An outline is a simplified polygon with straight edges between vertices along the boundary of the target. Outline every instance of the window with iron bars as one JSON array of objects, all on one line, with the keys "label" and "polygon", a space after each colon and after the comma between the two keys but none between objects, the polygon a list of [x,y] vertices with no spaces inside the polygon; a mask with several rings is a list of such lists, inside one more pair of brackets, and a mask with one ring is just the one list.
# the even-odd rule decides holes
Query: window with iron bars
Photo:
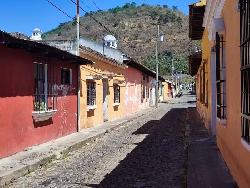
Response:
[{"label": "window with iron bars", "polygon": [[61,71],[61,84],[66,85],[71,85],[72,83],[72,70],[70,69],[62,68]]},{"label": "window with iron bars", "polygon": [[96,83],[92,81],[88,81],[90,82],[87,82],[87,104],[88,106],[92,106],[96,105]]},{"label": "window with iron bars", "polygon": [[225,72],[224,53],[224,41],[223,36],[216,33],[216,74],[216,79],[217,97],[217,117],[220,119],[226,119],[226,87]]},{"label": "window with iron bars", "polygon": [[146,98],[146,92],[145,94],[146,90],[146,85],[145,81],[146,83],[146,78],[144,74],[143,77],[143,78],[141,82],[141,103],[143,103],[145,98]]},{"label": "window with iron bars", "polygon": [[143,91],[142,89],[143,94],[141,95],[143,95],[143,99],[147,98],[146,97],[146,92],[145,94],[146,90],[146,77],[147,76],[143,75]]},{"label": "window with iron bars", "polygon": [[241,59],[241,120],[242,134],[242,138],[249,143],[250,141],[249,131],[250,121],[250,52],[250,32],[249,28],[250,12],[250,1],[248,0],[240,0],[240,27]]},{"label": "window with iron bars", "polygon": [[203,104],[205,104],[205,67],[204,63],[202,67],[201,67],[199,76],[200,76],[199,82],[200,86],[200,95],[199,99],[200,97],[200,102]]},{"label": "window with iron bars", "polygon": [[112,87],[114,87],[114,103],[120,103],[120,86],[116,84]]},{"label": "window with iron bars", "polygon": [[149,77],[147,75],[146,82],[147,80],[146,87],[146,96],[148,100],[149,98]]},{"label": "window with iron bars", "polygon": [[34,111],[39,112],[44,112],[54,110],[56,110],[57,102],[57,96],[55,93],[54,83],[53,80],[54,76],[54,71],[53,66],[48,66],[47,64],[35,63],[34,64],[34,93],[33,102],[34,108],[33,106]]}]

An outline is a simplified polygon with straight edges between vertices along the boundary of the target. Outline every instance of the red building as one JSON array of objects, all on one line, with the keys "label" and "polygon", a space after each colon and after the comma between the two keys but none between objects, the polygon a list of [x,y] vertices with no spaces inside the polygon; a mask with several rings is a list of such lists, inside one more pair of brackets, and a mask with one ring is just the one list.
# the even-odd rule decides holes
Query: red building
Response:
[{"label": "red building", "polygon": [[91,62],[85,59],[46,45],[32,41],[15,38],[4,32],[0,31],[0,85],[0,158],[6,157],[22,150],[28,147],[46,142],[72,133],[77,132],[78,123],[78,71],[79,65],[86,64]]}]

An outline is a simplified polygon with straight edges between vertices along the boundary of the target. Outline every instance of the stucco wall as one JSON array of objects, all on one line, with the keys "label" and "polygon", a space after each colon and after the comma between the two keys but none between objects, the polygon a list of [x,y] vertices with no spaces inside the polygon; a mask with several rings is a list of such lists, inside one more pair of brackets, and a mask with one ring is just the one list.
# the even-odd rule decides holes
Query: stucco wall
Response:
[{"label": "stucco wall", "polygon": [[167,101],[171,99],[172,97],[171,93],[172,89],[171,87],[171,83],[165,82],[163,82],[163,101]]},{"label": "stucco wall", "polygon": [[[87,53],[82,50],[81,55],[82,56],[89,59],[95,62],[93,65],[89,65],[81,66],[80,72],[81,74],[81,88],[80,111],[80,129],[82,129],[100,125],[104,122],[103,109],[103,79],[92,80],[96,83],[96,104],[97,108],[92,110],[87,111],[87,79],[86,81],[87,76],[90,76],[106,74],[111,74],[114,76],[109,77],[108,82],[108,96],[107,94],[108,102],[108,119],[109,121],[117,119],[123,117],[125,101],[125,89],[124,78],[124,68],[111,64],[106,60],[102,59],[95,55]],[[113,84],[114,80],[118,80],[122,82],[118,85],[120,86],[120,103],[118,106],[114,106],[114,93]]]},{"label": "stucco wall", "polygon": [[202,52],[202,62],[197,75],[196,80],[196,84],[197,92],[196,90],[197,95],[199,95],[200,95],[200,84],[201,84],[199,79],[200,73],[202,66],[205,66],[205,62],[206,64],[206,69],[207,67],[205,74],[205,83],[208,83],[208,92],[207,90],[208,98],[208,104],[206,105],[202,103],[200,98],[199,97],[199,96],[197,98],[197,109],[199,113],[203,119],[205,125],[208,130],[211,130],[211,104],[212,100],[211,95],[211,70],[210,53],[212,45],[210,41],[208,39],[208,33],[207,29],[205,29],[203,35],[202,42],[201,40]]},{"label": "stucco wall", "polygon": [[138,70],[129,66],[126,70],[125,73],[126,86],[125,97],[125,102],[126,112],[125,110],[126,115],[129,115],[136,112],[140,110],[141,100],[141,89],[142,73]]},{"label": "stucco wall", "polygon": [[[0,69],[1,71],[0,88],[0,158],[16,153],[30,146],[39,144],[64,136],[77,131],[77,65],[61,62],[54,59],[49,60],[40,58],[30,54],[22,50],[10,49],[0,46],[0,54],[1,58]],[[55,83],[58,89],[57,108],[58,112],[53,116],[51,120],[41,123],[34,123],[32,118],[34,86],[34,61],[41,63],[48,63],[48,69],[51,63],[54,67]],[[71,68],[73,74],[72,87],[61,86],[61,68]]]},{"label": "stucco wall", "polygon": [[[250,150],[243,146],[241,142],[241,87],[240,60],[240,13],[236,11],[237,0],[228,0],[225,4],[223,11],[223,15],[225,24],[225,29],[226,31],[224,35],[225,41],[226,74],[227,116],[227,122],[223,125],[217,122],[217,141],[224,158],[230,169],[239,186],[240,187],[245,188],[249,187],[250,183]],[[249,148],[250,145],[246,144]]]}]

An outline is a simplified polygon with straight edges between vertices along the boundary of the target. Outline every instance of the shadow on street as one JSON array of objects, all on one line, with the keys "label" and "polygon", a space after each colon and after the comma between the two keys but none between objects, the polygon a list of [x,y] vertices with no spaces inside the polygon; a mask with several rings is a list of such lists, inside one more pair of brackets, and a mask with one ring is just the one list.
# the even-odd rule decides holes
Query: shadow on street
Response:
[{"label": "shadow on street", "polygon": [[187,152],[185,149],[185,125],[187,109],[183,108],[177,108],[169,111],[162,119],[158,120],[150,121],[132,134],[146,134],[147,136],[141,143],[137,144],[137,147],[123,160],[120,163],[110,174],[106,175],[103,181],[98,185],[87,185],[91,187],[185,187],[186,181],[186,168]]}]

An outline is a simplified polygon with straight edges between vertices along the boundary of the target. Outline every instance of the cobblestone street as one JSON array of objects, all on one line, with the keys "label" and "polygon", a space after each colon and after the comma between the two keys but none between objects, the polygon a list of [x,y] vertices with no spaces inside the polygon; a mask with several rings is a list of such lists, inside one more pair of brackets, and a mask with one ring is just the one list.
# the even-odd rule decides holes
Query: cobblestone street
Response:
[{"label": "cobblestone street", "polygon": [[14,181],[9,187],[185,187],[187,172],[187,154],[185,134],[187,121],[188,107],[194,107],[194,98],[190,96],[185,96],[180,99],[176,99],[172,104],[161,104],[159,108],[133,120],[100,137],[93,142],[87,144],[79,150],[72,152],[65,158],[54,161],[48,165],[28,175]]}]

